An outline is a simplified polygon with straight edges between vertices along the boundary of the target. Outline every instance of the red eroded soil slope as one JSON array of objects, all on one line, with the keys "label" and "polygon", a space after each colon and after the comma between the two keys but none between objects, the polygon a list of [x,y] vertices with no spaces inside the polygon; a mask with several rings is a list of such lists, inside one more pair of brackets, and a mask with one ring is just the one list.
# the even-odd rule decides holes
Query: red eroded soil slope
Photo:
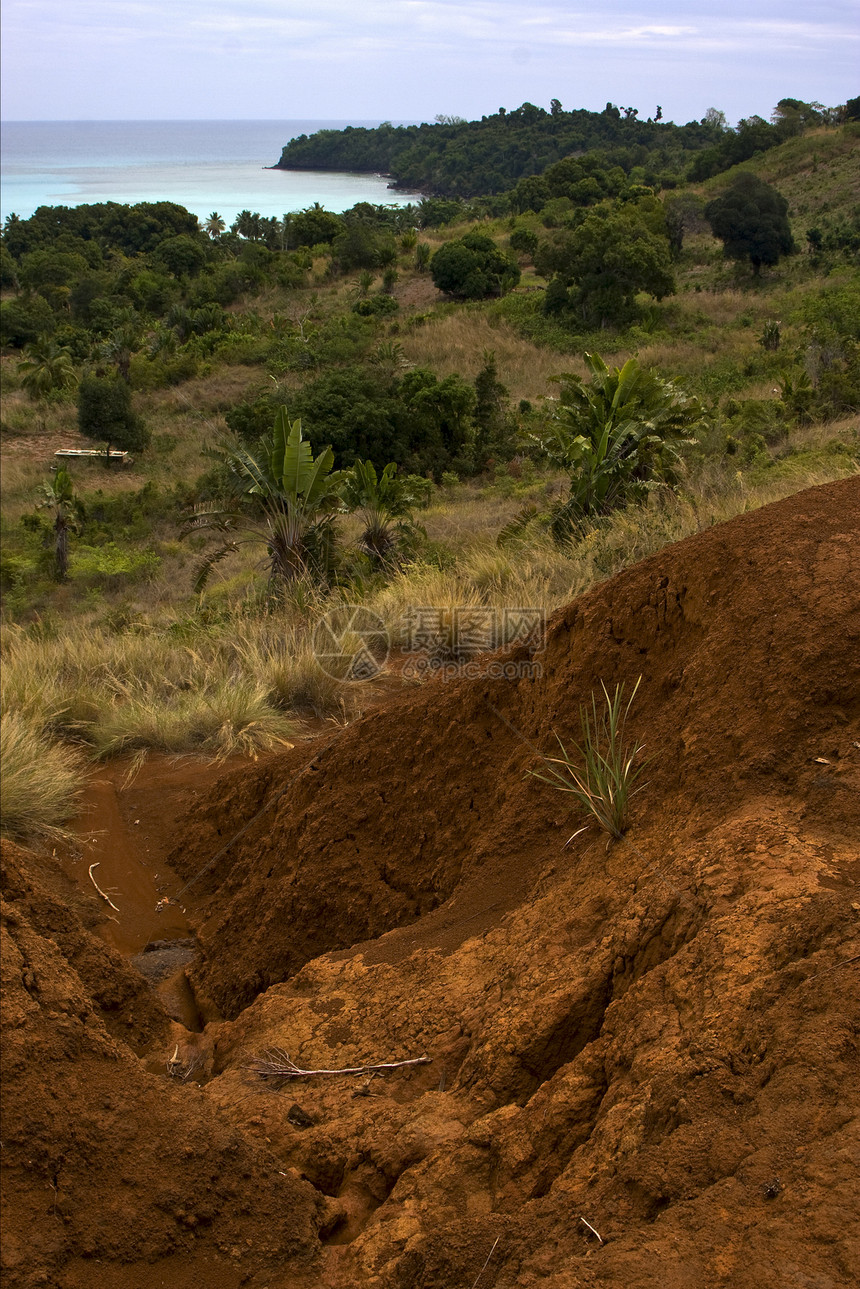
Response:
[{"label": "red eroded soil slope", "polygon": [[[309,747],[230,774],[191,805],[169,862],[202,900],[192,981],[208,1027],[183,1041],[197,1059],[202,1088],[156,1080],[109,1029],[73,944],[56,941],[20,877],[10,886],[10,931],[18,957],[3,958],[14,1015],[7,1229],[38,1252],[13,1263],[14,1283],[105,1286],[209,1283],[275,1289],[461,1289],[647,1289],[844,1287],[860,1280],[858,1157],[860,906],[860,479],[808,491],[669,548],[575,601],[551,620],[539,679],[430,683]],[[652,756],[627,837],[609,846],[593,827],[563,848],[579,823],[566,798],[527,774],[557,731],[565,741],[578,733],[578,708],[598,685],[641,679],[630,727]],[[430,1062],[375,1078],[321,1077],[281,1085],[248,1069],[272,1048],[317,1071],[427,1056]],[[101,1174],[114,1157],[124,1183],[109,1197]],[[212,859],[259,811],[263,812],[210,868]]]},{"label": "red eroded soil slope", "polygon": [[[832,791],[818,782],[844,770],[836,757],[827,771],[813,758],[850,745],[848,724],[860,691],[860,482],[854,479],[809,491],[668,548],[583,596],[551,619],[540,680],[432,683],[337,733],[313,754],[304,748],[220,785],[197,804],[170,859],[185,878],[195,877],[238,827],[268,801],[274,803],[194,888],[212,893],[194,980],[222,1014],[233,1015],[261,991],[324,950],[342,949],[445,907],[427,926],[428,944],[443,923],[450,946],[457,914],[474,887],[472,916],[485,901],[489,920],[517,902],[572,830],[566,802],[523,773],[537,764],[534,748],[552,749],[556,730],[566,743],[579,736],[579,707],[599,684],[640,683],[632,729],[651,753],[647,788],[634,805],[635,831],[658,822],[696,837],[760,794],[807,801],[807,808],[822,810]],[[838,793],[839,810],[856,809],[854,795]]]}]

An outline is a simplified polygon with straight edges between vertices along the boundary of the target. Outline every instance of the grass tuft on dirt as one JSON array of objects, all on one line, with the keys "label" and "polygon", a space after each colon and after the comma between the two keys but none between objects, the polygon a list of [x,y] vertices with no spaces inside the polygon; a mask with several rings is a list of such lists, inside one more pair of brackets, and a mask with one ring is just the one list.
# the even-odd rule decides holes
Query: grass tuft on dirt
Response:
[{"label": "grass tuft on dirt", "polygon": [[62,745],[41,735],[21,713],[7,712],[0,720],[0,758],[4,769],[0,780],[0,829],[3,835],[18,839],[37,838],[56,840],[66,835],[62,826],[74,813],[86,780],[86,768],[82,757],[71,747]]}]

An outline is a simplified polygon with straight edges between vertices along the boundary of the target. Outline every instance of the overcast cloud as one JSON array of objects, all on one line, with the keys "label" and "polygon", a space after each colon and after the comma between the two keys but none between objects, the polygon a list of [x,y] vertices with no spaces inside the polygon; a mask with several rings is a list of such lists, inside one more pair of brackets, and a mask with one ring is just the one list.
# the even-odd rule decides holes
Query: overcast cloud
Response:
[{"label": "overcast cloud", "polygon": [[834,105],[860,93],[860,7],[855,0],[809,2],[765,0],[667,0],[660,6],[640,0],[607,0],[593,7],[553,0],[358,0],[187,0],[3,0],[2,113],[3,119],[376,118],[431,119],[439,112],[471,118],[528,100],[546,107],[554,96],[567,108],[601,109],[607,101],[636,106],[645,118],[661,104],[665,117],[680,122],[700,118],[710,105],[724,110],[731,122],[756,112],[767,116],[780,97],[789,96]]}]

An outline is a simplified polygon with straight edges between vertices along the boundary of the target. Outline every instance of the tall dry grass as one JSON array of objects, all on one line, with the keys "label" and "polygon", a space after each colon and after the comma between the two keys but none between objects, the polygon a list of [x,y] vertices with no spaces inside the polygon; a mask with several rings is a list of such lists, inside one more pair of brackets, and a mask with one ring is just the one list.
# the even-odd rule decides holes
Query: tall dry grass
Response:
[{"label": "tall dry grass", "polygon": [[[828,426],[795,431],[786,445],[773,451],[777,464],[754,473],[740,471],[725,459],[697,467],[678,494],[667,489],[650,494],[648,502],[594,521],[588,533],[565,548],[556,546],[546,533],[533,530],[527,538],[500,548],[494,537],[508,517],[512,500],[506,499],[504,520],[498,514],[490,532],[472,530],[451,567],[443,568],[417,563],[398,572],[384,588],[370,594],[365,601],[385,622],[395,647],[406,642],[415,608],[434,606],[448,615],[455,607],[534,608],[549,614],[599,582],[676,541],[807,488],[857,472],[858,425],[855,417]],[[467,494],[462,510],[483,512],[488,499]],[[843,443],[854,444],[853,454],[837,450]],[[449,508],[456,514],[456,501]]]},{"label": "tall dry grass", "polygon": [[404,332],[400,338],[405,357],[416,365],[428,367],[443,377],[457,372],[472,381],[484,364],[484,352],[494,351],[500,378],[507,388],[514,403],[524,398],[532,401],[556,391],[549,378],[567,370],[585,374],[585,367],[580,359],[541,348],[521,336],[505,321],[493,322],[478,310],[465,310],[431,320],[412,332]]},{"label": "tall dry grass", "polygon": [[47,738],[38,732],[23,713],[7,712],[0,719],[0,759],[3,765],[0,780],[0,829],[6,835],[21,839],[40,837],[50,840],[64,836],[62,825],[74,812],[85,784],[86,772],[83,758],[72,749]]},{"label": "tall dry grass", "polygon": [[298,732],[297,713],[344,716],[354,705],[353,690],[325,673],[316,663],[310,631],[288,616],[274,614],[255,619],[238,617],[215,626],[106,632],[102,627],[77,621],[55,636],[18,627],[3,628],[5,663],[0,684],[3,710],[14,713],[42,737],[75,741],[87,747],[96,758],[142,748],[174,753],[192,752],[221,757],[237,752],[253,755],[285,743]]},{"label": "tall dry grass", "polygon": [[[741,471],[725,458],[696,467],[681,492],[654,492],[646,503],[596,521],[582,538],[560,549],[540,527],[514,543],[500,548],[495,536],[527,497],[547,506],[563,481],[546,479],[518,497],[503,496],[495,487],[459,486],[439,494],[424,517],[429,533],[450,552],[446,561],[415,560],[381,582],[378,578],[329,592],[297,582],[275,612],[265,612],[248,599],[230,605],[227,595],[216,597],[218,611],[170,618],[161,606],[112,626],[78,617],[58,625],[7,626],[3,630],[4,667],[0,679],[5,739],[21,767],[11,781],[23,804],[3,805],[16,829],[52,828],[73,799],[80,764],[66,755],[71,744],[95,758],[148,749],[222,757],[237,751],[252,756],[290,740],[303,713],[347,719],[369,696],[364,686],[341,681],[319,666],[313,639],[314,625],[334,607],[356,602],[380,616],[389,634],[392,661],[409,646],[415,608],[433,608],[448,622],[462,608],[539,609],[548,615],[600,581],[677,540],[808,487],[857,471],[858,427],[856,416],[834,424],[794,432],[772,452],[771,464]],[[40,778],[42,766],[58,786],[59,804]]]}]

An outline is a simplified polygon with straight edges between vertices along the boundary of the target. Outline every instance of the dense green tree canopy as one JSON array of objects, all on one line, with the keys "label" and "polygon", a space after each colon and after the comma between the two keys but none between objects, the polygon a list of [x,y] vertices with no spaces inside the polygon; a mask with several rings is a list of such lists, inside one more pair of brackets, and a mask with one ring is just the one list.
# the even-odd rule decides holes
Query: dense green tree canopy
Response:
[{"label": "dense green tree canopy", "polygon": [[207,259],[207,254],[198,235],[181,234],[166,240],[159,245],[155,257],[176,278],[195,275],[201,270]]},{"label": "dense green tree canopy", "polygon": [[[124,205],[114,202],[73,206],[40,207],[28,220],[7,220],[4,230],[4,243],[16,258],[41,246],[56,245],[60,236],[66,234],[85,243],[92,242],[97,247],[132,254],[152,251],[166,238],[184,233],[193,235],[198,232],[198,219],[183,207],[171,202],[143,203]],[[57,249],[78,249],[74,244]]]},{"label": "dense green tree canopy", "polygon": [[325,243],[331,243],[343,228],[343,221],[336,215],[323,209],[318,202],[315,205],[292,216],[290,224],[290,236],[292,245],[309,247]]},{"label": "dense green tree canopy", "polygon": [[551,101],[550,110],[529,103],[469,122],[451,118],[431,124],[393,127],[389,122],[372,129],[349,127],[343,130],[328,129],[293,139],[284,147],[278,166],[285,169],[310,169],[372,171],[390,174],[398,188],[428,192],[437,197],[467,197],[504,192],[529,176],[539,175],[555,164],[595,149],[626,154],[626,169],[642,162],[646,153],[658,170],[681,171],[696,151],[715,141],[717,133],[711,124],[694,122],[684,126],[638,120],[635,108],[594,113],[586,110],[564,111],[557,99]]},{"label": "dense green tree canopy", "polygon": [[86,376],[80,383],[78,394],[78,425],[82,435],[106,446],[106,456],[112,448],[134,452],[142,451],[149,443],[150,433],[143,421],[133,410],[130,387],[121,379]]},{"label": "dense green tree canopy", "polygon": [[36,341],[41,337],[50,335],[56,328],[56,317],[49,303],[40,295],[28,295],[4,301],[0,305],[0,343],[19,349]]},{"label": "dense green tree canopy", "polygon": [[520,269],[514,260],[502,252],[490,238],[474,231],[462,238],[446,243],[433,255],[430,265],[430,272],[436,287],[447,294],[463,299],[478,299],[502,294],[519,281]]},{"label": "dense green tree canopy", "polygon": [[[291,405],[313,429],[314,437],[331,443],[338,467],[351,467],[359,459],[371,460],[379,471],[391,461],[408,471],[438,477],[446,470],[468,472],[473,468],[476,433],[480,437],[483,427],[478,421],[479,396],[475,386],[455,373],[441,379],[426,369],[416,368],[400,373],[380,365],[373,369],[351,366],[326,372],[296,391]],[[231,422],[237,429],[252,428],[258,416],[246,407],[241,423],[232,417]],[[482,391],[483,402],[500,390]]]},{"label": "dense green tree canopy", "polygon": [[587,324],[620,323],[633,314],[635,294],[645,292],[659,299],[674,292],[670,247],[661,204],[652,198],[640,202],[600,207],[589,213],[575,229],[559,233],[539,248],[535,261],[539,273],[552,279],[546,300],[546,312],[574,311]]},{"label": "dense green tree canopy", "polygon": [[726,192],[706,205],[704,214],[715,236],[723,242],[726,255],[734,260],[749,260],[756,274],[762,265],[775,265],[781,256],[792,253],[794,246],[788,215],[788,204],[778,191],[751,173],[742,173]]}]

